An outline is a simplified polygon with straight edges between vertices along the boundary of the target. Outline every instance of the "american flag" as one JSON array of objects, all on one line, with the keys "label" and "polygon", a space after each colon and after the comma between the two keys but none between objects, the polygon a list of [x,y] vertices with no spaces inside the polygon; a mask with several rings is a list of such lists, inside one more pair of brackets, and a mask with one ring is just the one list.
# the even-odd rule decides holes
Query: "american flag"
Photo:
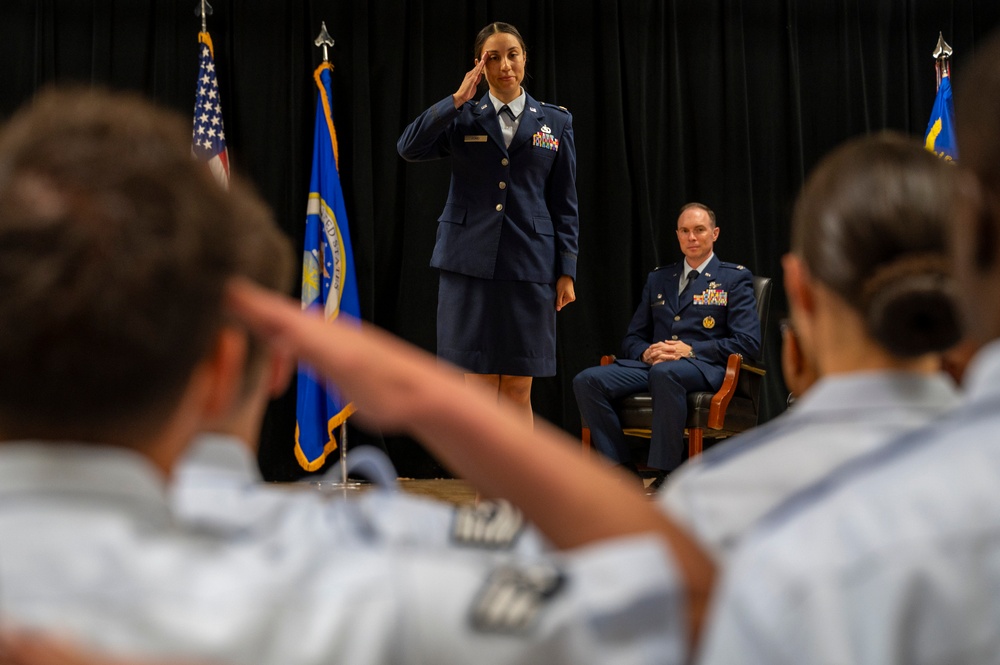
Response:
[{"label": "american flag", "polygon": [[211,39],[207,32],[199,32],[199,74],[197,82],[192,141],[193,152],[197,158],[207,162],[212,172],[223,187],[228,188],[230,170],[224,130],[220,98],[214,62],[214,51]]}]

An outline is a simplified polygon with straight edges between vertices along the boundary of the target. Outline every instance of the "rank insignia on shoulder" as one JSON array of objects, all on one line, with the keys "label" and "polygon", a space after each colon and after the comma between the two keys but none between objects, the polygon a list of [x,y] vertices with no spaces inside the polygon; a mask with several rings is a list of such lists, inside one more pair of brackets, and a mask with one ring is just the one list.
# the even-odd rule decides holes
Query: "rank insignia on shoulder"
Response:
[{"label": "rank insignia on shoulder", "polygon": [[711,329],[715,327],[715,322],[714,317],[708,316],[703,319],[703,327],[707,329]]},{"label": "rank insignia on shoulder", "polygon": [[525,634],[531,629],[540,610],[559,592],[565,581],[565,576],[555,565],[546,562],[518,565],[503,565],[493,570],[474,602],[470,619],[475,630],[488,633]]},{"label": "rank insignia on shoulder", "polygon": [[741,265],[737,265],[736,268],[739,270],[744,270],[746,269],[745,266]]},{"label": "rank insignia on shoulder", "polygon": [[506,500],[482,501],[477,505],[462,505],[455,509],[451,538],[454,543],[462,546],[492,549],[510,549],[523,530],[525,521],[521,512]]}]

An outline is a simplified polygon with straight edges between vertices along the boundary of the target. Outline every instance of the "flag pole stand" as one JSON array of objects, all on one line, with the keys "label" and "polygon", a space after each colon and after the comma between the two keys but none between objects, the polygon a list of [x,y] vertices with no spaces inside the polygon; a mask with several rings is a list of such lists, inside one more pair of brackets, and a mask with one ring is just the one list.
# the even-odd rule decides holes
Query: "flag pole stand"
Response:
[{"label": "flag pole stand", "polygon": [[336,465],[321,479],[314,482],[313,486],[322,492],[328,494],[338,493],[346,496],[347,492],[358,490],[365,486],[365,483],[348,479],[347,452],[347,425],[346,421],[339,426],[339,459]]}]

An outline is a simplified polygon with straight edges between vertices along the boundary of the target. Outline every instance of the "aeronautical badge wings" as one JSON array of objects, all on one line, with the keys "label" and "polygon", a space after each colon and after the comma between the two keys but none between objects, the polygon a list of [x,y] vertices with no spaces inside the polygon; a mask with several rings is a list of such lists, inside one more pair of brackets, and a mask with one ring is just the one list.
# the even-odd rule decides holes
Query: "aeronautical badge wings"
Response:
[{"label": "aeronautical badge wings", "polygon": [[540,610],[556,595],[563,586],[565,579],[563,572],[551,562],[538,562],[516,565],[502,565],[494,569],[486,581],[472,608],[471,623],[476,630],[489,633],[522,634],[530,631]]},{"label": "aeronautical badge wings", "polygon": [[510,549],[523,529],[525,523],[522,513],[507,501],[482,501],[477,505],[461,505],[455,509],[452,533],[452,540],[455,544],[470,547],[494,549]]}]

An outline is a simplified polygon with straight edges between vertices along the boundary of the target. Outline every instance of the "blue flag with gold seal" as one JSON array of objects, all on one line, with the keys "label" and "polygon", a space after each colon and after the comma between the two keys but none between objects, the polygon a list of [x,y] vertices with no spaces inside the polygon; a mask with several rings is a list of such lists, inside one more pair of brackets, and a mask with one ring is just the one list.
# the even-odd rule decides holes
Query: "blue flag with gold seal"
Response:
[{"label": "blue flag with gold seal", "polygon": [[[331,105],[331,85],[332,65],[325,62],[315,70],[314,77],[318,90],[312,172],[307,209],[304,245],[301,301],[303,309],[321,312],[327,322],[343,315],[360,320],[360,310],[355,268],[344,200],[338,172],[338,150]],[[345,402],[335,386],[320,377],[308,366],[301,364],[298,369],[295,445],[295,454],[300,466],[309,471],[319,469],[324,463],[328,454],[337,448],[335,433],[353,412],[353,405]]]},{"label": "blue flag with gold seal", "polygon": [[925,135],[925,148],[947,161],[957,161],[958,153],[954,127],[954,105],[949,75],[942,77]]}]

